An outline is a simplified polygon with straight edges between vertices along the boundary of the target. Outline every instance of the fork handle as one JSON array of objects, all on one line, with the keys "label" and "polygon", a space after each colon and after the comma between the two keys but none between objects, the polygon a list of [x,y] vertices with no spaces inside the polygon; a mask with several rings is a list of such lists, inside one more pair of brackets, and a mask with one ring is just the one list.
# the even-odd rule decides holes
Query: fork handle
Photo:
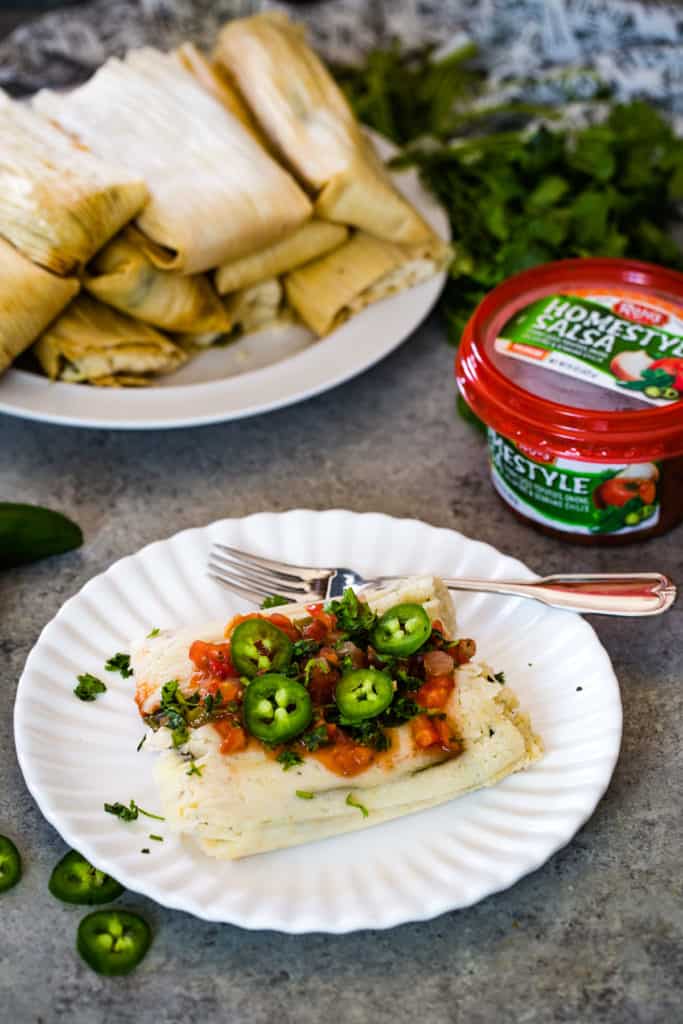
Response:
[{"label": "fork handle", "polygon": [[660,573],[586,574],[552,575],[533,581],[500,581],[488,579],[460,578],[444,579],[446,586],[451,590],[484,592],[532,598],[552,607],[572,610],[577,612],[621,616],[641,616],[658,615],[669,609],[676,599],[676,586],[670,578]]}]

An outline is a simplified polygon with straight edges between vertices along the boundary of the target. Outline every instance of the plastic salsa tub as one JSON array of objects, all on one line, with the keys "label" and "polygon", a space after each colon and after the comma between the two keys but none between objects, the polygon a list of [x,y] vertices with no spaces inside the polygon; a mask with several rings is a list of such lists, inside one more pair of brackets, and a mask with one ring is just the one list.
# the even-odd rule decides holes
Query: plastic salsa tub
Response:
[{"label": "plastic salsa tub", "polygon": [[579,543],[610,544],[641,540],[663,532],[683,520],[683,274],[653,265],[622,259],[575,259],[547,264],[518,274],[494,289],[478,306],[466,327],[456,359],[456,378],[465,401],[487,427],[492,480],[497,493],[516,515],[544,532]]}]

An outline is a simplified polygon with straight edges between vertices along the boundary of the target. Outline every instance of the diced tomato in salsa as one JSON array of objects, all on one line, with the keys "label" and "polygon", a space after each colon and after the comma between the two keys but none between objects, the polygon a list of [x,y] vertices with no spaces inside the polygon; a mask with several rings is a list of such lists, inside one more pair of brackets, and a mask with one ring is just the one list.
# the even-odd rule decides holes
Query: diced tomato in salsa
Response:
[{"label": "diced tomato in salsa", "polygon": [[436,746],[446,751],[451,752],[459,751],[461,747],[460,741],[453,736],[449,725],[446,719],[423,715],[419,715],[411,720],[411,730],[414,741],[417,747],[424,750]]},{"label": "diced tomato in salsa", "polygon": [[239,752],[246,749],[248,740],[245,730],[239,725],[228,719],[220,719],[212,724],[221,737],[222,741],[219,749],[221,754],[229,754]]},{"label": "diced tomato in salsa", "polygon": [[333,724],[327,724],[328,737],[330,741],[330,745],[319,748],[316,755],[329,770],[346,777],[355,775],[367,769],[374,758],[374,752],[372,748],[357,743],[348,736],[340,729]]},{"label": "diced tomato in salsa", "polygon": [[430,677],[420,688],[415,697],[415,702],[421,707],[432,709],[439,709],[445,706],[454,689],[455,684],[453,674]]},{"label": "diced tomato in salsa", "polygon": [[214,644],[198,640],[192,643],[189,650],[189,658],[202,673],[220,680],[236,676],[237,673],[230,656],[230,643],[222,643]]}]

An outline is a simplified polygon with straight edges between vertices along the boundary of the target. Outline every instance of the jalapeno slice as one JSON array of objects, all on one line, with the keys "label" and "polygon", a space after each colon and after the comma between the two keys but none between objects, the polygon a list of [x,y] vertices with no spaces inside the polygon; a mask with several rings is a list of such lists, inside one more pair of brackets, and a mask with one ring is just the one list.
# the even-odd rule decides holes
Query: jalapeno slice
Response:
[{"label": "jalapeno slice", "polygon": [[392,679],[389,675],[374,668],[365,668],[352,671],[343,676],[336,688],[335,699],[344,720],[352,723],[375,717],[387,709],[393,699],[394,691]]},{"label": "jalapeno slice", "polygon": [[4,836],[0,836],[0,894],[10,889],[19,882],[22,873],[21,858],[19,853],[14,843],[8,838]]},{"label": "jalapeno slice", "polygon": [[295,680],[280,674],[266,674],[253,680],[246,689],[243,704],[246,728],[252,735],[265,742],[274,744],[286,742],[303,732],[311,722],[313,713],[311,697],[305,687]]},{"label": "jalapeno slice", "polygon": [[77,950],[86,963],[99,974],[110,976],[127,974],[135,968],[145,956],[151,943],[151,933],[148,923],[138,915],[129,911],[117,910],[105,910],[92,912],[82,920],[79,926],[77,936]]},{"label": "jalapeno slice", "polygon": [[407,656],[417,651],[431,634],[431,622],[427,613],[421,605],[414,603],[403,603],[394,606],[381,616],[372,634],[372,644],[379,653],[394,656]]},{"label": "jalapeno slice", "polygon": [[240,623],[234,630],[231,640],[231,657],[234,665],[240,674],[250,677],[269,672],[280,672],[287,669],[292,659],[293,645],[287,634],[265,619],[253,618]]},{"label": "jalapeno slice", "polygon": [[93,866],[75,850],[70,850],[56,865],[49,880],[48,887],[52,895],[65,902],[84,905],[95,905],[113,901],[123,893],[124,889],[116,880]]}]

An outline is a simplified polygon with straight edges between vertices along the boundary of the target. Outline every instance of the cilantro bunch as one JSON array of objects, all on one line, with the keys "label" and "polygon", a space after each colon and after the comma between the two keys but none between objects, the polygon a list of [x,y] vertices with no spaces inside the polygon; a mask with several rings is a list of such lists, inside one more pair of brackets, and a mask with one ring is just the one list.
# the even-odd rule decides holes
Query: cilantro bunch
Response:
[{"label": "cilantro bunch", "polygon": [[668,233],[683,198],[683,140],[676,138],[667,120],[655,109],[643,101],[612,105],[604,121],[578,130],[562,127],[561,110],[547,109],[542,123],[532,121],[538,110],[520,104],[484,109],[484,78],[470,63],[471,51],[464,50],[438,61],[427,52],[411,57],[394,48],[371,54],[362,68],[338,70],[338,80],[361,120],[409,149],[394,163],[416,166],[424,182],[448,212],[456,251],[443,304],[451,342],[457,345],[470,314],[487,292],[510,275],[538,264],[561,258],[595,256],[636,258],[683,269],[683,253]]}]

